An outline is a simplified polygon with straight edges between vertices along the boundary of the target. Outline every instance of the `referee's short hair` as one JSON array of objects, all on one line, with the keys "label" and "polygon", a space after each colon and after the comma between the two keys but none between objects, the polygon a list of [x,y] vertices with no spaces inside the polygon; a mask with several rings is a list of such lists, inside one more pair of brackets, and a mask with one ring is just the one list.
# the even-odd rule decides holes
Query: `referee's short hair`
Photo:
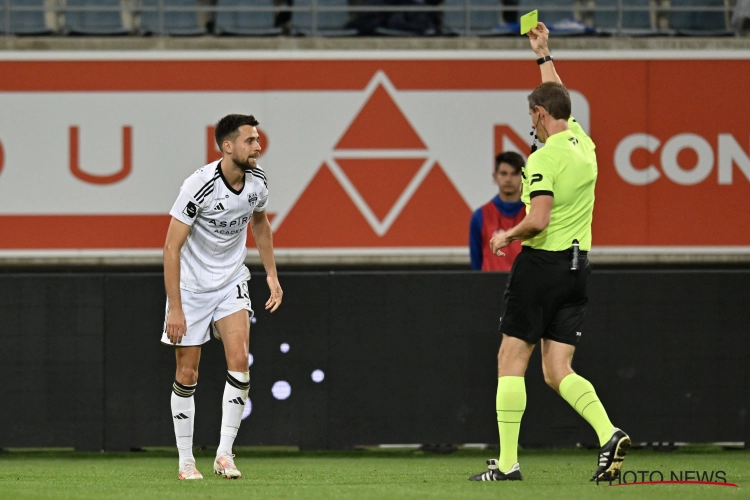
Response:
[{"label": "referee's short hair", "polygon": [[528,97],[529,106],[531,110],[538,106],[545,108],[553,118],[568,120],[571,114],[571,102],[569,92],[562,84],[554,82],[545,82],[538,86]]},{"label": "referee's short hair", "polygon": [[519,154],[515,152],[510,151],[506,151],[501,153],[496,156],[495,161],[495,166],[494,171],[496,174],[498,170],[501,163],[505,163],[510,165],[514,170],[515,174],[517,174],[521,171],[525,164],[523,157]]},{"label": "referee's short hair", "polygon": [[254,127],[258,125],[259,123],[253,115],[230,114],[220,119],[215,128],[215,139],[220,151],[223,151],[222,145],[224,141],[228,139],[233,141],[239,133],[238,129],[242,126],[247,125]]}]

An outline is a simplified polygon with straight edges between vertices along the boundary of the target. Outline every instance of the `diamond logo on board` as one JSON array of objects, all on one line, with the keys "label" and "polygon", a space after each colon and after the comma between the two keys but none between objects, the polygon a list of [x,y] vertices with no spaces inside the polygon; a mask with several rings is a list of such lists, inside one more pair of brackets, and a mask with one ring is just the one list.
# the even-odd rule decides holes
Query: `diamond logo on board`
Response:
[{"label": "diamond logo on board", "polygon": [[399,247],[466,246],[468,239],[468,228],[471,210],[397,103],[397,91],[385,75],[379,71],[368,85],[363,104],[299,198],[284,217],[279,216],[273,220],[275,244],[281,247],[314,248],[337,247]]}]

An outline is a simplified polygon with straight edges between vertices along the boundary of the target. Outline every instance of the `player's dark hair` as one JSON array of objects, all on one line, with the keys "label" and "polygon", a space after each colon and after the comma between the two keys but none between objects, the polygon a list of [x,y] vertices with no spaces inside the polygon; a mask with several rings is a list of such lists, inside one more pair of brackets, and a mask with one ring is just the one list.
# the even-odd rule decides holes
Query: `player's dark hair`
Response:
[{"label": "player's dark hair", "polygon": [[529,106],[531,110],[538,106],[544,108],[554,119],[569,119],[571,114],[571,102],[569,92],[562,84],[554,82],[545,82],[538,86],[528,97]]},{"label": "player's dark hair", "polygon": [[497,155],[495,159],[495,167],[494,172],[496,173],[499,168],[501,163],[506,163],[513,167],[514,171],[516,174],[520,173],[525,164],[525,162],[522,156],[515,152],[510,151],[506,152],[503,152]]},{"label": "player's dark hair", "polygon": [[215,139],[220,151],[223,151],[222,145],[225,140],[234,140],[239,133],[239,129],[241,126],[248,125],[254,127],[258,125],[259,123],[253,115],[230,114],[220,119],[215,128]]}]

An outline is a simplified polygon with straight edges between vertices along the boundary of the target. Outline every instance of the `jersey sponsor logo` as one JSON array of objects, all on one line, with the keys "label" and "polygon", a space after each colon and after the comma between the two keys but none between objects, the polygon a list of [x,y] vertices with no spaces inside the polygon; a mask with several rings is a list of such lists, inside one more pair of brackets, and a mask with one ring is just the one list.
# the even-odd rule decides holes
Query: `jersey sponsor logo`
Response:
[{"label": "jersey sponsor logo", "polygon": [[189,201],[186,206],[183,210],[183,213],[187,216],[192,219],[196,217],[198,208],[196,204],[190,201]]},{"label": "jersey sponsor logo", "polygon": [[248,196],[248,201],[251,206],[253,206],[257,204],[258,197],[257,193],[250,193]]},{"label": "jersey sponsor logo", "polygon": [[232,227],[246,225],[251,217],[248,216],[244,216],[242,217],[231,221],[210,219],[209,218],[208,223],[209,226],[213,226],[219,228]]},{"label": "jersey sponsor logo", "polygon": [[225,211],[226,209],[224,205],[220,202],[215,206],[213,210],[216,211]]},{"label": "jersey sponsor logo", "polygon": [[533,185],[535,182],[543,180],[543,175],[539,173],[532,175],[530,185]]},{"label": "jersey sponsor logo", "polygon": [[574,146],[577,146],[578,142],[577,138],[573,137],[572,137],[568,139]]}]

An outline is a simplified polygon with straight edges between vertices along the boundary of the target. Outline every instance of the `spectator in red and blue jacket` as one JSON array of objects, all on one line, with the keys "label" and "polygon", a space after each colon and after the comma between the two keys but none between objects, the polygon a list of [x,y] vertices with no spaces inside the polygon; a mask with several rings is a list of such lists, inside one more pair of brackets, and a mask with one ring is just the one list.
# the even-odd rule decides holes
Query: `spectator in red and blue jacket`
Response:
[{"label": "spectator in red and blue jacket", "polygon": [[494,169],[493,178],[499,189],[499,194],[490,201],[475,211],[472,216],[470,226],[470,247],[471,265],[474,270],[491,271],[509,271],[516,256],[521,251],[521,241],[516,241],[504,249],[505,256],[499,257],[493,254],[488,243],[497,231],[506,231],[521,222],[525,216],[524,203],[520,200],[521,194],[522,170],[525,164],[523,157],[516,152],[504,152],[497,155]]}]

